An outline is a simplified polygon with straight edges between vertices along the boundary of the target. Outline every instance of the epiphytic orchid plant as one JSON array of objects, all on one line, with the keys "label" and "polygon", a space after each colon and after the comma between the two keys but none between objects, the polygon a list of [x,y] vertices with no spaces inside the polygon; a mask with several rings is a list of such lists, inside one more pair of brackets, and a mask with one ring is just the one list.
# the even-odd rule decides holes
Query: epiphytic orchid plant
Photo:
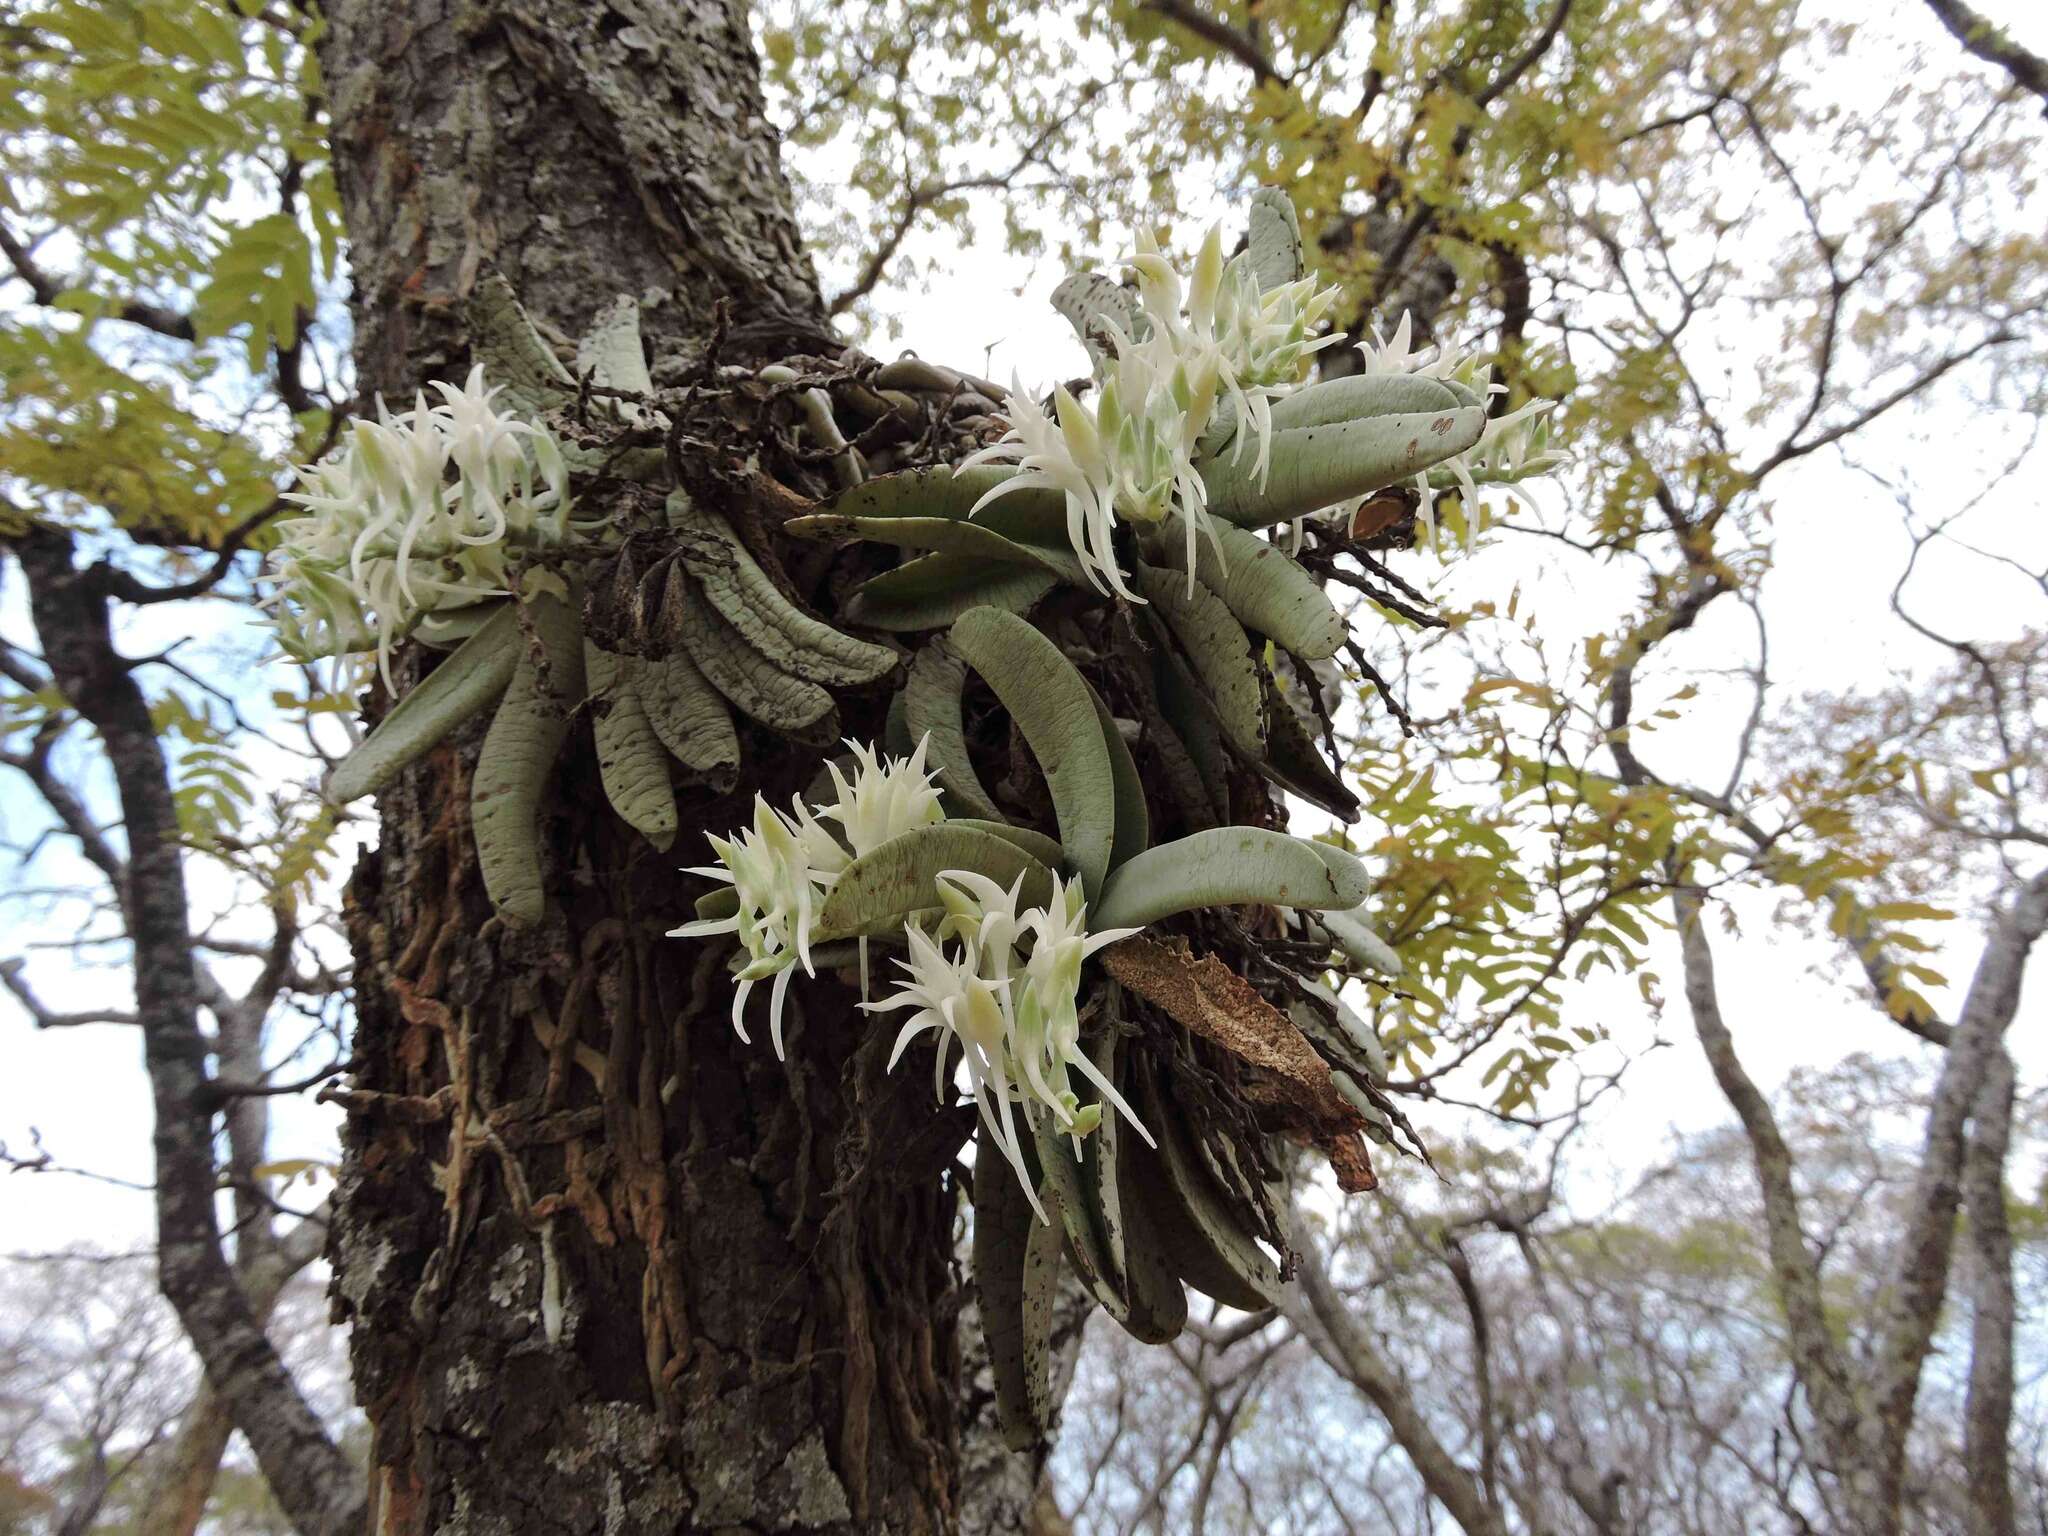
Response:
[{"label": "epiphytic orchid plant", "polygon": [[[1036,1438],[1047,1416],[1043,1333],[1061,1255],[1119,1324],[1147,1341],[1174,1337],[1188,1317],[1184,1282],[1235,1308],[1270,1306],[1286,1271],[1287,1236],[1268,1192],[1270,1132],[1323,1150],[1347,1190],[1371,1185],[1363,1137],[1397,1142],[1404,1123],[1379,1087],[1378,1041],[1330,984],[1400,967],[1364,917],[1365,867],[1344,847],[1274,829],[1281,791],[1350,822],[1360,811],[1303,683],[1356,649],[1323,583],[1349,545],[1356,500],[1393,494],[1432,532],[1437,497],[1477,498],[1555,467],[1544,401],[1501,411],[1503,390],[1478,363],[1412,344],[1408,325],[1365,349],[1363,372],[1311,382],[1339,295],[1306,274],[1289,199],[1256,194],[1245,248],[1230,257],[1213,229],[1185,273],[1142,234],[1118,279],[1077,273],[1052,295],[1091,357],[1091,383],[1038,400],[913,359],[691,368],[689,388],[656,390],[631,298],[602,313],[567,365],[495,278],[480,285],[467,318],[480,363],[465,386],[356,426],[334,458],[305,472],[275,554],[279,634],[298,654],[376,654],[391,706],[326,786],[337,803],[380,790],[477,715],[490,716],[470,774],[470,819],[487,894],[508,927],[574,923],[550,887],[547,780],[564,747],[588,739],[608,802],[647,845],[666,851],[681,828],[679,787],[724,797],[766,737],[829,744],[853,710],[866,737],[784,811],[755,796],[750,826],[712,839],[707,891],[673,937],[732,946],[731,1020],[744,1041],[753,990],[766,980],[775,1053],[804,1049],[785,1026],[798,987],[857,962],[865,1014],[842,1009],[832,1028],[899,1013],[889,1066],[930,1043],[940,1096],[964,1079],[982,1129],[973,1171],[974,1261],[1005,1427],[1017,1444]],[[894,990],[868,997],[868,946],[896,952]],[[409,638],[450,652],[429,669],[392,665]],[[1309,554],[1266,535],[1305,521],[1318,531]],[[571,521],[572,488],[604,515]],[[842,433],[838,409],[881,413]]]}]

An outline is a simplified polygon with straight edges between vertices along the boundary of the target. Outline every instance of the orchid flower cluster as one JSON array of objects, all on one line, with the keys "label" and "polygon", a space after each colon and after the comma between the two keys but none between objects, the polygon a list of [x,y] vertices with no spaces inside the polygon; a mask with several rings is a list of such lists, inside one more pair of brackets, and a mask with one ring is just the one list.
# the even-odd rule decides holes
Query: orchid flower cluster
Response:
[{"label": "orchid flower cluster", "polygon": [[1092,409],[1060,386],[1050,416],[1014,377],[1009,406],[1010,433],[960,466],[1013,461],[1023,472],[991,489],[974,510],[1016,489],[1047,488],[1064,494],[1070,542],[1091,585],[1134,603],[1144,601],[1126,585],[1112,543],[1119,520],[1155,525],[1176,509],[1185,521],[1191,591],[1197,543],[1204,532],[1216,543],[1206,510],[1206,490],[1194,459],[1221,420],[1218,407],[1227,404],[1235,423],[1233,455],[1255,442],[1262,477],[1271,451],[1270,400],[1297,387],[1314,353],[1344,338],[1313,335],[1337,301],[1338,289],[1318,289],[1309,277],[1263,290],[1246,254],[1223,261],[1221,227],[1210,229],[1186,284],[1149,233],[1140,232],[1127,265],[1139,288],[1133,336],[1108,319],[1096,366],[1098,394]]},{"label": "orchid flower cluster", "polygon": [[559,544],[568,536],[568,475],[559,446],[546,430],[496,409],[479,365],[460,389],[436,380],[437,402],[418,394],[412,410],[393,415],[380,398],[377,419],[352,422],[346,441],[328,458],[298,470],[300,488],[283,497],[304,511],[278,523],[271,605],[288,649],[301,656],[334,655],[374,647],[388,684],[391,648],[421,617],[510,595],[513,563],[526,551]]},{"label": "orchid flower cluster", "polygon": [[[887,1063],[892,1070],[912,1042],[928,1032],[941,1035],[935,1090],[944,1099],[951,1045],[957,1041],[977,1104],[993,1138],[1039,1208],[1034,1182],[1027,1173],[1016,1106],[1030,1129],[1046,1114],[1064,1132],[1080,1138],[1099,1127],[1103,1104],[1113,1105],[1150,1141],[1150,1134],[1080,1047],[1078,1003],[1082,966],[1098,949],[1132,934],[1135,928],[1090,933],[1080,885],[1055,879],[1048,904],[1019,911],[1023,877],[1007,890],[977,871],[949,870],[937,877],[944,914],[931,933],[915,918],[904,925],[908,958],[897,963],[907,974],[898,992],[862,1007],[874,1013],[913,1008]],[[745,956],[737,968],[732,1020],[740,1039],[751,1043],[743,1017],[754,985],[772,976],[771,1038],[779,1059],[784,1056],[783,1015],[788,985],[797,968],[815,976],[813,935],[826,895],[852,861],[900,834],[945,820],[926,760],[928,737],[905,759],[879,757],[872,747],[848,741],[856,762],[850,780],[832,763],[833,801],[815,806],[796,796],[786,814],[756,795],[752,828],[709,840],[719,862],[689,871],[734,887],[738,911],[680,926],[671,937],[737,936]],[[1083,1105],[1070,1080],[1075,1071],[1095,1087],[1100,1101]]]},{"label": "orchid flower cluster", "polygon": [[[945,820],[938,792],[925,765],[928,736],[907,759],[879,759],[872,746],[848,741],[856,760],[851,781],[835,762],[827,764],[835,796],[831,803],[813,807],[797,796],[785,815],[756,794],[753,825],[727,838],[709,836],[718,863],[687,871],[733,886],[739,905],[732,915],[695,921],[672,931],[671,937],[737,936],[748,960],[738,970],[731,1020],[741,1040],[751,1043],[744,1021],[746,1003],[757,982],[773,977],[770,1008],[771,1039],[778,1058],[784,1058],[783,1012],[792,970],[800,964],[806,975],[816,975],[811,939],[825,896],[850,862],[899,834]],[[822,823],[838,822],[838,836]]]},{"label": "orchid flower cluster", "polygon": [[[1488,421],[1478,442],[1462,453],[1417,475],[1418,520],[1434,544],[1437,534],[1433,508],[1437,495],[1455,487],[1468,511],[1468,536],[1481,485],[1504,485],[1510,498],[1526,499],[1513,482],[1547,473],[1565,462],[1566,455],[1550,447],[1548,418],[1558,402],[1536,399]],[[1407,373],[1450,380],[1489,400],[1508,391],[1506,386],[1492,381],[1492,366],[1431,343],[1411,350],[1412,318],[1405,310],[1391,337],[1378,336],[1360,348],[1366,374]]]},{"label": "orchid flower cluster", "polygon": [[[946,914],[932,937],[915,920],[905,924],[910,959],[898,962],[908,979],[895,995],[863,1006],[868,1012],[915,1009],[898,1035],[888,1065],[892,1069],[910,1044],[928,1031],[940,1035],[934,1091],[944,1101],[950,1037],[958,1041],[982,1121],[1018,1177],[1040,1221],[1049,1222],[1028,1169],[1012,1103],[1021,1105],[1026,1128],[1035,1129],[1041,1115],[1049,1115],[1060,1132],[1079,1138],[1099,1128],[1104,1103],[1114,1106],[1149,1144],[1154,1138],[1080,1046],[1078,1000],[1082,966],[1097,950],[1140,931],[1134,927],[1088,932],[1085,898],[1079,884],[1056,877],[1046,906],[1018,911],[1023,876],[1008,889],[974,871],[952,870],[936,880]],[[1098,1103],[1083,1105],[1071,1084],[1070,1071],[1078,1071],[1100,1094]]]}]

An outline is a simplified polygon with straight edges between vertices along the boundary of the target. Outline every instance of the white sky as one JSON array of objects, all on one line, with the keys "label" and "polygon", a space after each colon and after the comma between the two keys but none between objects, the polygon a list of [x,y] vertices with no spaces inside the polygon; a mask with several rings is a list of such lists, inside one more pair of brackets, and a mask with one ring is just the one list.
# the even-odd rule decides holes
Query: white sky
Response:
[{"label": "white sky", "polygon": [[[1764,589],[1775,676],[1783,690],[1848,689],[1928,666],[1935,653],[1896,624],[1885,603],[1907,547],[1895,508],[1886,495],[1836,461],[1813,461],[1780,485],[1775,568]],[[139,1184],[149,1180],[151,1115],[137,1032],[112,1026],[37,1033],[10,999],[0,999],[0,1141],[26,1152],[34,1126],[59,1161]],[[1884,1024],[1843,979],[1835,947],[1771,929],[1760,901],[1743,905],[1746,939],[1721,951],[1720,977],[1731,1024],[1751,1072],[1769,1090],[1798,1067],[1824,1065],[1855,1049],[1891,1053],[1916,1048],[1902,1032]],[[1031,381],[1079,371],[1070,331],[1044,302],[1061,271],[1012,257],[988,239],[960,248],[948,275],[903,304],[901,345],[1006,380],[1012,368]],[[1621,1167],[1652,1158],[1671,1129],[1697,1130],[1728,1119],[1685,1023],[1670,946],[1660,946],[1668,1007],[1660,1032],[1674,1046],[1644,1055],[1603,1115],[1601,1146]],[[59,1175],[0,1175],[0,1252],[83,1243],[114,1249],[145,1245],[150,1228],[148,1196],[130,1189]],[[1502,602],[1515,583],[1561,643],[1608,625],[1580,617],[1610,610],[1634,591],[1631,574],[1618,593],[1533,551],[1525,540],[1485,554],[1456,576],[1456,590],[1468,599],[1489,587]],[[1927,562],[1915,589],[1925,614],[1974,636],[2000,637],[2045,620],[2039,594],[2011,573],[1945,556]],[[1956,465],[2007,454],[2021,423],[1955,416],[1918,422],[1917,435],[1889,433],[1885,455],[1926,488],[1952,483]],[[1973,519],[1979,542],[2048,564],[2048,523],[2041,515],[2039,467]],[[1643,1054],[1656,1037],[1632,980],[1610,978],[1575,990],[1570,1008],[1609,1027],[1621,1049]],[[277,1101],[273,1157],[336,1157],[335,1117],[307,1102]],[[2048,980],[2036,976],[2011,1039],[2027,1084],[2048,1080]],[[37,971],[53,1006],[79,1008],[127,991],[118,971],[55,976],[46,962]],[[1749,656],[1747,621],[1733,608],[1684,641],[1690,658]],[[1644,747],[1651,762],[1685,762],[1683,732],[1727,740],[1726,704],[1708,707]],[[1936,965],[1965,979],[1981,939],[1967,923],[1955,923]],[[10,908],[15,931],[0,941],[0,957],[41,936]],[[1438,1111],[1417,1118],[1439,1134],[1470,1126],[1469,1118]],[[2014,21],[2033,9],[2015,2]]]}]

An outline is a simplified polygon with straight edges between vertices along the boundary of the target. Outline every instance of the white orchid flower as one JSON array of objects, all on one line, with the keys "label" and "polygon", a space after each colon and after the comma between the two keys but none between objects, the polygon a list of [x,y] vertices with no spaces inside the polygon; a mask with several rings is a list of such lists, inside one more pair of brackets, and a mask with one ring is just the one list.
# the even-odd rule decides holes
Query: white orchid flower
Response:
[{"label": "white orchid flower", "polygon": [[562,543],[569,533],[567,474],[559,446],[545,430],[496,409],[479,365],[460,389],[437,381],[438,404],[417,395],[412,409],[395,416],[380,399],[376,420],[357,420],[333,456],[298,470],[299,488],[285,496],[302,514],[278,522],[271,605],[283,640],[297,655],[332,655],[374,647],[388,686],[392,645],[420,616],[510,595],[514,563],[526,553]]},{"label": "white orchid flower", "polygon": [[[830,804],[810,805],[797,796],[785,814],[756,794],[752,829],[709,839],[718,862],[686,871],[733,886],[739,903],[735,915],[693,921],[669,932],[671,937],[697,938],[736,935],[747,958],[737,969],[732,1019],[741,1040],[751,1043],[744,1022],[744,1007],[755,983],[772,976],[771,1039],[778,1058],[784,1058],[782,1015],[791,973],[796,966],[815,976],[811,943],[824,898],[851,861],[900,834],[945,820],[933,773],[925,768],[928,733],[907,759],[881,756],[872,745],[847,740],[856,762],[850,779],[835,763],[828,766],[835,797]],[[863,988],[865,992],[865,943],[862,939]],[[824,822],[837,822],[837,836]]]},{"label": "white orchid flower", "polygon": [[1432,342],[1410,351],[1413,329],[1412,315],[1405,309],[1391,337],[1382,337],[1375,328],[1372,342],[1360,344],[1364,373],[1369,375],[1407,373],[1425,377],[1448,378],[1470,366],[1470,359]]},{"label": "white orchid flower", "polygon": [[777,811],[757,793],[752,831],[742,830],[730,839],[708,838],[719,862],[687,871],[733,886],[738,900],[738,912],[728,917],[696,920],[669,932],[671,937],[697,938],[736,934],[749,961],[738,970],[731,1020],[742,1042],[751,1042],[744,1023],[744,1007],[756,982],[774,976],[770,1007],[771,1039],[778,1058],[783,1058],[782,1012],[792,969],[800,963],[806,975],[815,975],[810,943],[822,898],[851,859],[841,845],[798,799],[788,815]]},{"label": "white orchid flower", "polygon": [[[960,1037],[982,1116],[1031,1193],[1035,1194],[1017,1153],[1011,1099],[1019,1103],[1027,1126],[1048,1112],[1061,1130],[1078,1138],[1097,1129],[1106,1105],[1115,1107],[1149,1144],[1153,1136],[1081,1048],[1078,1003],[1083,964],[1099,950],[1139,930],[1122,928],[1089,934],[1082,888],[1056,878],[1048,905],[1019,911],[1023,876],[1007,888],[980,872],[952,869],[936,880],[946,915],[932,936],[915,922],[906,925],[914,984],[873,1008],[920,1007],[899,1038],[891,1067],[910,1041],[927,1030],[945,1028]],[[1098,1102],[1083,1105],[1069,1081],[1077,1070],[1095,1087]],[[984,1033],[971,1039],[956,1016],[979,1019]],[[936,1088],[943,1097],[947,1056],[942,1043]],[[993,1044],[988,1033],[1000,1018],[1003,1033]],[[931,999],[955,998],[951,1012]]]},{"label": "white orchid flower", "polygon": [[[1011,1043],[1019,1075],[1034,1092],[1026,1101],[1027,1112],[1037,1104],[1049,1109],[1062,1127],[1080,1136],[1096,1128],[1103,1103],[1112,1105],[1148,1144],[1155,1144],[1150,1132],[1080,1046],[1078,1002],[1083,964],[1101,949],[1141,931],[1135,927],[1088,932],[1085,898],[1078,881],[1067,883],[1056,876],[1050,901],[1025,915],[1022,925],[1031,935],[1030,953],[1024,964],[1026,983],[1015,1003],[1016,1024]],[[1069,1069],[1078,1071],[1095,1087],[1101,1102],[1083,1110],[1068,1080]]]},{"label": "white orchid flower", "polygon": [[1058,421],[1045,412],[1014,376],[1006,415],[1011,427],[1002,439],[964,460],[961,469],[992,462],[1014,461],[1021,472],[991,489],[974,505],[973,514],[1010,492],[1035,488],[1052,489],[1064,495],[1069,541],[1091,586],[1133,602],[1143,601],[1126,586],[1112,546],[1117,521],[1113,507],[1115,483],[1093,417],[1063,387],[1054,393]]},{"label": "white orchid flower", "polygon": [[930,735],[926,732],[907,759],[878,758],[875,747],[848,739],[845,744],[855,755],[854,775],[849,782],[835,761],[826,765],[837,797],[832,803],[816,806],[818,817],[837,822],[840,834],[856,858],[901,834],[945,820],[935,773],[925,765]]},{"label": "white orchid flower", "polygon": [[1125,263],[1137,281],[1142,322],[1133,336],[1106,317],[1093,407],[1056,388],[1051,414],[1013,378],[1006,436],[962,462],[961,468],[996,462],[1016,463],[1021,472],[982,496],[974,512],[1013,490],[1045,487],[1065,496],[1069,541],[1091,585],[1134,603],[1143,601],[1127,586],[1112,543],[1120,520],[1154,525],[1176,510],[1187,527],[1189,588],[1192,593],[1197,544],[1205,531],[1221,555],[1196,459],[1225,402],[1242,428],[1232,436],[1234,456],[1254,443],[1261,477],[1270,466],[1271,400],[1298,386],[1313,354],[1343,337],[1314,335],[1340,294],[1306,279],[1262,291],[1246,255],[1223,259],[1221,227],[1209,230],[1186,282],[1149,231],[1139,231]]},{"label": "white orchid flower", "polygon": [[971,935],[960,939],[957,954],[949,955],[914,922],[905,925],[910,957],[897,963],[909,976],[897,993],[861,1007],[875,1014],[908,1007],[915,1011],[899,1033],[887,1065],[891,1070],[911,1043],[927,1031],[939,1034],[935,1080],[935,1095],[944,1101],[950,1043],[957,1040],[981,1117],[994,1142],[1015,1171],[1040,1222],[1051,1223],[1025,1162],[1013,1101],[1014,1092],[1008,1043],[1013,1026],[1009,979],[992,980],[982,974],[980,947]]}]

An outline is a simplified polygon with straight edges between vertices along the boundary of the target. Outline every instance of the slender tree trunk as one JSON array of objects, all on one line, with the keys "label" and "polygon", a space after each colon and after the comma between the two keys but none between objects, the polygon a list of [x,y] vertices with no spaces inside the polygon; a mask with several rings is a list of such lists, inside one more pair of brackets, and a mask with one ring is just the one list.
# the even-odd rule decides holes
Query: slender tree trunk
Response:
[{"label": "slender tree trunk", "polygon": [[[547,919],[521,933],[495,921],[477,878],[464,807],[476,745],[439,753],[380,799],[382,846],[359,866],[349,897],[359,987],[356,1061],[334,1238],[336,1310],[351,1323],[356,1388],[372,1422],[381,1532],[923,1531],[951,1527],[958,1498],[952,1254],[954,1200],[941,1181],[966,1122],[932,1114],[927,1084],[881,1071],[887,1034],[865,1028],[843,977],[792,993],[789,1063],[734,1038],[721,950],[664,936],[687,916],[705,832],[735,825],[755,788],[783,801],[810,779],[818,754],[754,733],[740,794],[684,790],[675,851],[658,855],[605,810],[588,742],[573,733],[541,822],[551,876]],[[322,51],[356,276],[361,390],[403,391],[466,366],[461,301],[484,270],[503,271],[539,322],[572,336],[621,292],[636,296],[659,371],[701,357],[727,311],[720,361],[743,362],[831,345],[762,104],[743,8],[736,0],[470,0],[332,0]],[[849,728],[879,734],[855,699],[843,703]]]},{"label": "slender tree trunk", "polygon": [[66,702],[99,734],[111,770],[129,852],[119,890],[124,925],[132,947],[136,1003],[153,1100],[158,1279],[202,1362],[210,1385],[231,1407],[280,1503],[305,1536],[337,1536],[360,1525],[360,1485],[276,1356],[228,1263],[216,1214],[217,1170],[210,1139],[217,1087],[208,1073],[176,805],[168,766],[146,697],[114,640],[105,570],[77,565],[70,533],[33,526],[14,543],[44,659]]},{"label": "slender tree trunk", "polygon": [[[203,1379],[179,1418],[177,1432],[153,1474],[138,1517],[137,1536],[192,1536],[199,1528],[219,1477],[220,1465],[235,1426],[228,1403]],[[281,1240],[265,1246],[260,1257],[235,1268],[258,1325],[266,1324],[286,1284],[321,1253],[326,1225],[326,1207],[303,1220]]]},{"label": "slender tree trunk", "polygon": [[1467,1536],[1505,1536],[1506,1528],[1479,1481],[1440,1440],[1407,1389],[1375,1347],[1335,1287],[1312,1243],[1300,1255],[1296,1289],[1283,1301],[1283,1311],[1321,1359],[1372,1403],[1384,1419],[1388,1430],[1411,1461],[1430,1498],[1441,1504]]},{"label": "slender tree trunk", "polygon": [[1969,1378],[1965,1409],[1964,1456],[1971,1509],[1972,1536],[2013,1536],[2016,1528],[2010,1449],[2014,1384],[2015,1303],[2011,1230],[2006,1204],[2005,1172],[2015,1089],[2012,1058],[2001,1047],[1989,1060],[1973,1114],[1963,1176],[1963,1196],[1972,1257],[1971,1301],[1972,1323]]}]

